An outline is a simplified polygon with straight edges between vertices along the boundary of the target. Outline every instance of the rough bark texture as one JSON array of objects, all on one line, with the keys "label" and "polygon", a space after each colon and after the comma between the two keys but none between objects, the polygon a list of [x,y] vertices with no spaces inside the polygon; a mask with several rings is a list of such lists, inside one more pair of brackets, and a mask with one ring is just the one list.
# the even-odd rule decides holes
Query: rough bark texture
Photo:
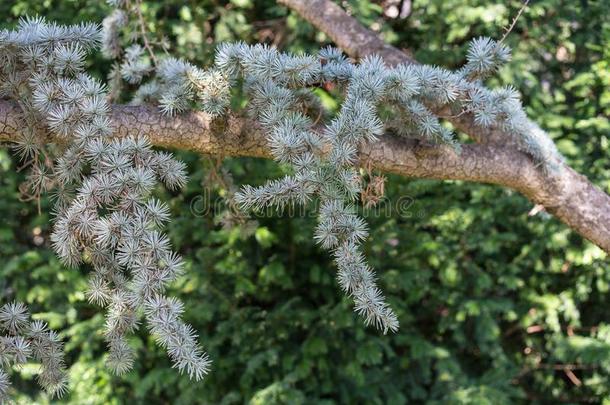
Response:
[{"label": "rough bark texture", "polygon": [[[378,142],[362,145],[360,152],[360,164],[382,171],[410,177],[471,181],[501,185],[518,191],[556,216],[576,231],[610,253],[610,197],[593,185],[584,177],[567,167],[563,168],[562,175],[551,179],[533,163],[527,155],[513,148],[508,148],[493,144],[465,144],[459,154],[449,147],[426,144],[417,141],[385,135]],[[114,106],[112,112],[112,125],[117,136],[147,135],[156,146],[189,150],[201,153],[225,156],[247,156],[267,158],[272,157],[266,145],[265,135],[257,123],[249,119],[231,115],[225,118],[213,120],[204,112],[193,112],[172,118],[164,117],[153,107]],[[20,111],[17,105],[8,101],[0,101],[0,141],[16,141],[24,129],[19,117]]]},{"label": "rough bark texture", "polygon": [[327,0],[278,0],[277,2],[286,6],[294,11],[328,36],[336,45],[353,58],[359,59],[369,55],[379,55],[384,59],[385,63],[391,66],[403,63],[418,63],[414,58],[404,52],[386,43],[376,34],[363,26],[359,22],[349,15],[339,6]]}]

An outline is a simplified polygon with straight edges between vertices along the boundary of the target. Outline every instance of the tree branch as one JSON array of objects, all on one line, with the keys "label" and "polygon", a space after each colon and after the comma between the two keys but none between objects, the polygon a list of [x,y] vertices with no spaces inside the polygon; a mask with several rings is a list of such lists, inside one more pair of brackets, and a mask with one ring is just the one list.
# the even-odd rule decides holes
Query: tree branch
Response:
[{"label": "tree branch", "polygon": [[[363,145],[360,151],[360,164],[385,172],[411,177],[447,180],[460,180],[501,185],[518,191],[535,203],[540,204],[577,232],[610,253],[610,197],[583,177],[568,167],[563,168],[562,175],[551,179],[525,154],[515,149],[492,144],[465,144],[459,154],[447,146],[432,145],[385,134],[376,142]],[[155,146],[181,149],[220,156],[246,156],[270,158],[265,135],[259,125],[253,120],[233,115],[220,119],[213,120],[204,112],[192,112],[171,118],[162,115],[157,108],[116,105],[112,110],[112,125],[116,136],[130,136],[147,135]],[[0,142],[17,141],[25,127],[21,122],[19,108],[14,102],[0,100]]]},{"label": "tree branch", "polygon": [[[376,33],[361,25],[356,19],[349,15],[338,5],[328,0],[277,0],[277,2],[286,6],[294,11],[311,24],[329,36],[336,45],[352,58],[359,59],[372,55],[379,55],[389,67],[401,64],[420,64],[412,56],[384,42]],[[478,143],[506,143],[511,137],[499,129],[492,129],[480,127],[474,123],[474,118],[471,113],[456,114],[447,106],[439,108],[438,106],[428,103],[427,107],[438,116],[447,120],[457,129],[468,135]]]},{"label": "tree branch", "polygon": [[[506,183],[497,182],[490,179],[480,181],[504,185],[518,190],[534,202],[543,205],[547,211],[555,216],[606,251],[610,253],[610,229],[607,221],[610,217],[610,197],[568,166],[564,164],[558,175],[551,175],[537,171],[536,182],[528,180]],[[351,57],[358,58],[376,54],[382,57],[388,65],[419,63],[415,59],[398,49],[385,43],[378,35],[360,24],[357,20],[350,16],[339,6],[328,0],[276,0],[281,4],[287,6],[328,36]],[[494,155],[503,160],[516,152],[506,149],[514,147],[507,144],[508,136],[498,129],[494,130],[485,129],[475,125],[471,114],[453,115],[448,108],[430,108],[440,117],[445,118],[457,128],[479,143],[495,144]],[[515,174],[520,175],[519,167],[510,165],[510,170],[516,170]],[[531,190],[527,186],[536,183],[539,191]],[[503,173],[503,177],[513,177],[508,173]],[[530,160],[527,167],[533,166]],[[526,158],[520,155],[520,160]],[[494,170],[492,164],[489,169]]]},{"label": "tree branch", "polygon": [[402,51],[386,43],[375,33],[363,26],[355,19],[349,15],[339,6],[329,0],[277,0],[278,4],[282,4],[294,11],[307,21],[330,37],[333,42],[347,54],[353,58],[360,59],[370,55],[380,55],[389,66],[401,64],[417,64],[416,60]]}]

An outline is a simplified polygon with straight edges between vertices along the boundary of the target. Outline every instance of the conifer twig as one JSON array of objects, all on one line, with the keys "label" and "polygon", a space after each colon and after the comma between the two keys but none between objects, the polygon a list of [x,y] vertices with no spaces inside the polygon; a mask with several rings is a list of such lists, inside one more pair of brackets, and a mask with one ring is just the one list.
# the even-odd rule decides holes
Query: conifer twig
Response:
[{"label": "conifer twig", "polygon": [[530,0],[525,0],[522,6],[519,10],[517,14],[513,19],[511,25],[506,29],[504,34],[502,38],[498,41],[498,44],[501,44],[507,37],[513,29],[516,24],[516,23],[522,14],[525,9],[528,5]]},{"label": "conifer twig", "polygon": [[142,5],[141,0],[136,0],[135,10],[138,19],[138,23],[144,46],[147,50],[151,58],[151,61],[155,67],[158,65],[158,62],[151,45],[148,40],[145,24],[144,18],[141,11],[141,7]]}]

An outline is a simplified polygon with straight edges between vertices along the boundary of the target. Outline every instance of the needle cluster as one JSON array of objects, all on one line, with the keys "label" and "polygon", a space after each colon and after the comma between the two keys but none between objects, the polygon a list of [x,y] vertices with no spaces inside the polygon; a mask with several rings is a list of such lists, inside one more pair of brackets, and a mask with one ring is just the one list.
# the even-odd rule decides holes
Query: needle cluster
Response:
[{"label": "needle cluster", "polygon": [[[75,268],[86,264],[91,270],[87,295],[90,301],[107,309],[105,333],[109,348],[108,366],[119,375],[131,369],[135,354],[128,341],[128,335],[138,328],[140,320],[145,319],[149,329],[168,353],[177,369],[198,380],[208,372],[210,361],[198,344],[196,331],[181,320],[182,303],[165,295],[166,287],[182,274],[184,265],[181,257],[173,251],[162,227],[170,220],[169,207],[151,195],[159,183],[172,190],[182,188],[187,181],[185,165],[173,158],[170,153],[154,151],[145,136],[114,137],[104,85],[84,72],[86,52],[99,46],[100,32],[96,25],[65,27],[48,23],[41,19],[23,19],[15,31],[0,32],[0,58],[3,62],[0,74],[0,82],[5,83],[3,96],[19,101],[23,109],[24,123],[32,137],[21,140],[18,149],[24,159],[31,159],[35,184],[45,191],[52,190],[56,200],[54,228],[51,238],[53,248],[66,266]],[[59,157],[52,162],[44,144],[52,139]]]}]

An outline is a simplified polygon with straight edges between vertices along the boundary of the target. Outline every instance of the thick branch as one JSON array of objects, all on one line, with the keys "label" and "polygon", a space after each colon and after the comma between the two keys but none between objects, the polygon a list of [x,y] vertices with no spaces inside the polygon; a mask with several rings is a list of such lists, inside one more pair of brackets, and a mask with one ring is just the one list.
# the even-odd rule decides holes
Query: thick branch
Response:
[{"label": "thick branch", "polygon": [[[502,185],[518,191],[534,202],[541,205],[573,229],[605,250],[610,253],[610,197],[583,177],[566,166],[561,175],[550,179],[532,161],[527,155],[515,149],[492,145],[466,144],[459,154],[449,147],[423,144],[416,141],[385,135],[377,142],[361,146],[360,154],[361,164],[386,172],[411,177],[470,181]],[[156,146],[189,150],[201,153],[223,156],[248,156],[270,158],[265,135],[258,124],[252,120],[231,115],[226,118],[213,120],[204,112],[193,112],[172,118],[164,117],[154,107],[114,106],[112,112],[112,125],[117,136],[147,135]],[[0,100],[0,141],[16,141],[25,127],[21,124],[19,107],[14,103]]]},{"label": "thick branch", "polygon": [[376,34],[363,26],[359,22],[349,15],[339,6],[329,0],[278,0],[277,2],[284,5],[293,10],[307,21],[330,37],[333,42],[346,53],[353,58],[358,59],[371,55],[378,55],[383,58],[386,63],[391,66],[402,64],[419,63],[402,51],[386,43]]}]

